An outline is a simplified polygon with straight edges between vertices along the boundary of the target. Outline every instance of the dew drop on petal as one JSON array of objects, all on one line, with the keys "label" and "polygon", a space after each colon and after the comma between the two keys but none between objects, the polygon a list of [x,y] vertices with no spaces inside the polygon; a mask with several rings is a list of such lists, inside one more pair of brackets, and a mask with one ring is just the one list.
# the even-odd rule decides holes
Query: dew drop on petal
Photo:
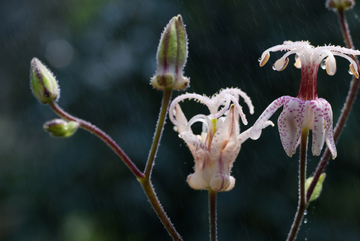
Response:
[{"label": "dew drop on petal", "polygon": [[348,71],[349,74],[352,75],[354,74],[351,69],[351,67]]},{"label": "dew drop on petal", "polygon": [[324,71],[326,68],[326,59],[323,59],[321,62],[320,66]]}]

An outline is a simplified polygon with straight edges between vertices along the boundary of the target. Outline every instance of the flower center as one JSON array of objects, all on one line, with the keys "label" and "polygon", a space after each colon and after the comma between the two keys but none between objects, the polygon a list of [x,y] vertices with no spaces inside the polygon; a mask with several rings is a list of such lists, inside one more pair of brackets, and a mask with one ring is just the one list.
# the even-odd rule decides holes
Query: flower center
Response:
[{"label": "flower center", "polygon": [[320,65],[313,62],[311,63],[306,65],[302,64],[301,71],[301,82],[298,94],[298,98],[306,101],[307,100],[313,100],[317,98],[317,74],[319,66]]}]

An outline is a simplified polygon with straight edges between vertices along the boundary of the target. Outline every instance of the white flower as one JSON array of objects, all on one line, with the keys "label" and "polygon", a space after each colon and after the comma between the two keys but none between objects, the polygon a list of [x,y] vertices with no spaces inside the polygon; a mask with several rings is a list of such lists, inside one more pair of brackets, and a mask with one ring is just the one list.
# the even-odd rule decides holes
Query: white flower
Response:
[{"label": "white flower", "polygon": [[[196,94],[188,94],[181,95],[174,99],[170,107],[170,119],[175,125],[180,137],[186,142],[195,160],[195,173],[189,175],[187,179],[189,185],[194,189],[211,189],[218,192],[231,190],[235,186],[235,181],[234,177],[230,176],[232,166],[240,150],[241,144],[248,139],[251,128],[240,134],[239,115],[245,125],[247,121],[241,107],[238,103],[239,96],[243,97],[248,106],[251,114],[255,110],[250,99],[245,93],[238,89],[226,89],[210,98]],[[197,99],[208,107],[211,114],[208,116],[201,114],[196,115],[192,118],[188,122],[180,107],[179,102],[186,99]],[[202,122],[203,124],[201,135],[194,135],[190,126],[197,122]],[[271,121],[263,122],[263,128],[269,125],[273,125]],[[223,107],[219,110],[222,105]]]},{"label": "white flower", "polygon": [[333,134],[333,115],[331,105],[324,99],[318,98],[317,91],[317,74],[320,65],[330,75],[334,75],[336,71],[336,61],[334,56],[339,56],[345,58],[350,62],[349,73],[359,78],[358,68],[356,63],[349,55],[360,55],[360,51],[358,51],[336,46],[327,46],[315,47],[304,41],[298,42],[285,41],[282,45],[275,46],[264,51],[259,61],[261,67],[265,65],[270,56],[270,52],[279,51],[289,51],[273,64],[273,70],[281,71],[286,68],[289,61],[288,56],[292,54],[296,54],[294,67],[301,68],[301,82],[297,98],[288,96],[281,97],[272,102],[261,115],[254,125],[250,133],[250,138],[256,140],[260,136],[263,124],[271,117],[278,108],[285,106],[278,120],[278,127],[282,144],[286,153],[291,157],[295,153],[296,149],[300,142],[300,136],[303,129],[307,128],[312,130],[312,149],[313,155],[320,155],[321,150],[325,142],[332,154],[332,158],[335,159],[337,155]]}]

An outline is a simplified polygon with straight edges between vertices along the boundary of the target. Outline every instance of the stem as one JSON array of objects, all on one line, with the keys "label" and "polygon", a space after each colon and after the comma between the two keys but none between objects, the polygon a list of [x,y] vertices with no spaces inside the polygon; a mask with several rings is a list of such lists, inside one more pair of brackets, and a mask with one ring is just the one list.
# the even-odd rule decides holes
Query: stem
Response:
[{"label": "stem", "polygon": [[217,223],[216,216],[217,211],[216,208],[216,204],[217,192],[211,189],[209,189],[209,204],[210,228],[210,240],[212,241],[216,241],[217,239]]},{"label": "stem", "polygon": [[145,169],[144,173],[146,178],[150,179],[150,177],[154,161],[157,151],[163,130],[164,125],[167,113],[170,100],[171,96],[172,90],[171,88],[165,88],[162,102],[162,106],[160,112],[159,118],[157,124],[154,137]]},{"label": "stem", "polygon": [[119,146],[117,145],[113,139],[100,129],[90,123],[83,120],[75,117],[69,114],[59,107],[55,101],[49,103],[50,106],[55,113],[62,118],[69,121],[74,121],[80,124],[80,127],[90,132],[98,137],[108,145],[123,161],[137,178],[141,178],[145,176],[144,175],[135,165]]},{"label": "stem", "polygon": [[166,214],[161,205],[152,186],[151,182],[148,177],[141,177],[143,178],[138,178],[144,191],[146,194],[154,210],[165,227],[171,237],[176,241],[182,241],[182,239],[178,232],[177,232],[175,228]]},{"label": "stem", "polygon": [[305,199],[305,192],[306,170],[306,160],[307,150],[308,132],[309,132],[308,128],[304,128],[301,133],[300,154],[299,176],[299,202],[297,212],[293,223],[290,232],[288,236],[287,241],[291,241],[295,240],[296,237],[299,229],[300,229],[302,219],[307,206],[307,203]]},{"label": "stem", "polygon": [[[336,144],[340,135],[344,127],[353,105],[357,95],[359,87],[360,81],[354,77],[351,82],[349,91],[343,108],[340,116],[334,129],[334,140]],[[316,169],[313,180],[309,187],[307,191],[306,200],[308,201],[312,194],[317,182],[319,178],[326,166],[329,160],[330,156],[330,151],[327,147]],[[349,31],[347,22],[345,16],[344,10],[338,10],[338,15],[343,35],[347,48],[354,49],[352,39]],[[358,59],[353,56],[352,57],[359,67],[359,63]]]}]

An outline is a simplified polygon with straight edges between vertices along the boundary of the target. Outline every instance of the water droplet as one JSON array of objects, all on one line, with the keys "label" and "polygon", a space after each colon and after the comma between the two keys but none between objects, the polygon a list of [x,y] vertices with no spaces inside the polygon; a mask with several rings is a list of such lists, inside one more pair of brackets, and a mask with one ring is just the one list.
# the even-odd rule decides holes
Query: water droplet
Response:
[{"label": "water droplet", "polygon": [[352,68],[349,68],[348,73],[351,75],[353,75],[353,73],[351,69]]},{"label": "water droplet", "polygon": [[277,70],[275,66],[275,64],[273,64],[272,67],[273,70]]},{"label": "water droplet", "polygon": [[321,62],[320,66],[324,71],[326,68],[326,59],[323,59]]},{"label": "water droplet", "polygon": [[305,210],[304,213],[304,215],[307,215],[307,210]]},{"label": "water droplet", "polygon": [[258,62],[261,62],[262,58],[260,57],[258,60]]},{"label": "water droplet", "polygon": [[306,218],[304,220],[304,224],[306,224],[308,222]]}]

